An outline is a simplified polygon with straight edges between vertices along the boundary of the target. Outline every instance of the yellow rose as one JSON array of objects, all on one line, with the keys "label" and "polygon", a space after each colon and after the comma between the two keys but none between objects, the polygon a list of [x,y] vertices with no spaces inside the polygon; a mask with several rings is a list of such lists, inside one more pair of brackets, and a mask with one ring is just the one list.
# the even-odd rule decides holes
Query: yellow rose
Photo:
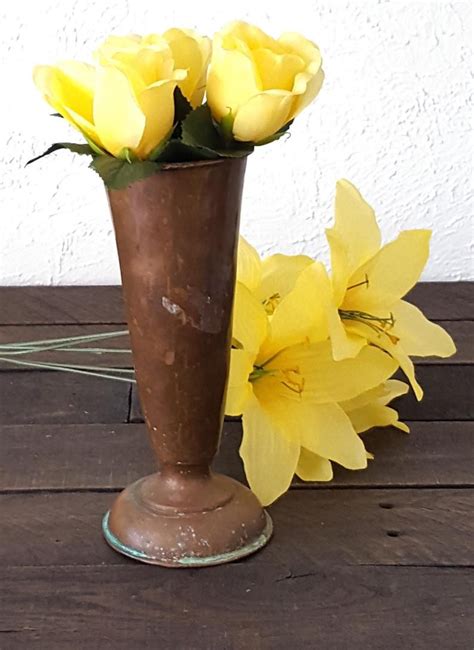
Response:
[{"label": "yellow rose", "polygon": [[110,36],[96,52],[96,57],[101,64],[111,63],[115,65],[125,64],[130,67],[151,68],[147,73],[152,75],[157,73],[153,70],[154,52],[158,51],[162,53],[165,70],[161,73],[167,76],[171,74],[172,70],[186,70],[188,75],[177,83],[183,94],[189,101],[193,107],[199,106],[202,102],[205,90],[207,70],[211,49],[211,43],[209,38],[200,36],[194,30],[173,28],[166,31],[163,35],[151,34],[143,36],[134,35],[124,36]]},{"label": "yellow rose", "polygon": [[233,120],[232,133],[237,141],[259,142],[271,136],[296,117],[318,94],[324,78],[321,55],[317,46],[297,33],[287,33],[274,40],[258,28],[243,22],[234,22],[215,36],[207,86],[207,100],[214,118],[218,123],[230,113]]},{"label": "yellow rose", "polygon": [[172,51],[176,69],[177,68],[187,69],[187,77],[178,84],[182,92],[194,108],[202,104],[206,86],[207,71],[211,52],[211,42],[209,38],[205,37],[201,37],[192,30],[188,29],[178,29],[174,28],[165,32],[163,36],[168,43]]},{"label": "yellow rose", "polygon": [[163,142],[172,129],[174,122],[174,90],[178,82],[186,79],[186,71],[173,69],[173,62],[169,55],[169,47],[165,47],[142,50],[142,55],[127,60],[128,53],[118,56],[117,65],[108,64],[95,66],[73,61],[66,61],[53,66],[37,66],[34,71],[34,82],[52,107],[86,136],[90,142],[118,158],[126,148],[139,159],[147,159],[153,150]]}]

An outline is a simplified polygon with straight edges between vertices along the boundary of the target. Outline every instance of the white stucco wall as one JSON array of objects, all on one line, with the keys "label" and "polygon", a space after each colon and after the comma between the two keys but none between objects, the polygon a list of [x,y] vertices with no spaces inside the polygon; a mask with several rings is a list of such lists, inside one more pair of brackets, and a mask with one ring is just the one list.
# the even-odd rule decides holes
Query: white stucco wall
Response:
[{"label": "white stucco wall", "polygon": [[249,161],[241,230],[262,252],[303,252],[325,258],[324,228],[331,222],[334,183],[339,176],[353,180],[376,209],[387,240],[403,228],[433,228],[432,255],[423,279],[453,280],[474,278],[473,259],[471,126],[472,2],[325,1],[295,0],[291,2],[244,0],[237,2],[182,0],[175,2],[141,0],[16,0],[0,4],[1,81],[0,120],[0,284],[85,284],[118,282],[119,275],[109,214],[102,185],[85,161],[62,151],[25,169],[24,162],[54,142],[71,138],[72,132],[63,121],[52,117],[30,81],[34,63],[50,63],[62,58],[85,58],[108,33],[161,31],[173,25],[194,27],[209,34],[231,19],[244,18],[277,35],[282,31],[300,31],[320,45],[325,61],[326,83],[317,101],[294,123],[291,139],[260,149]]}]

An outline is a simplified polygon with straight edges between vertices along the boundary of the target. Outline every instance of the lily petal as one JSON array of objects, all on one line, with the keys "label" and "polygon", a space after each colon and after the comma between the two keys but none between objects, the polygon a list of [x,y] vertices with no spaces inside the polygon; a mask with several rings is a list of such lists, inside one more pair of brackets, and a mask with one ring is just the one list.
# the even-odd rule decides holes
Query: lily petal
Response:
[{"label": "lily petal", "polygon": [[374,257],[358,268],[348,281],[354,288],[347,291],[343,305],[345,309],[362,311],[379,316],[385,316],[382,310],[388,310],[416,284],[427,261],[429,254],[429,242],[432,233],[428,230],[411,230],[401,232],[398,238],[384,246]]},{"label": "lily petal", "polygon": [[236,349],[231,350],[230,368],[226,399],[225,414],[231,416],[237,416],[241,415],[252,396],[252,388],[249,381],[249,377],[253,369],[253,356],[244,350]]},{"label": "lily petal", "polygon": [[235,291],[232,334],[233,339],[241,345],[246,351],[256,355],[267,335],[268,329],[268,318],[262,305],[246,286],[237,281]]},{"label": "lily petal", "polygon": [[250,291],[255,292],[260,285],[262,274],[262,263],[259,255],[255,248],[242,236],[240,236],[239,241],[237,260],[237,281],[245,285]]},{"label": "lily petal", "polygon": [[399,417],[398,413],[395,409],[375,403],[366,405],[358,409],[352,410],[348,415],[356,432],[361,433],[375,427],[395,426],[397,428],[408,433],[410,428],[404,423],[399,421]]},{"label": "lily petal", "polygon": [[365,336],[366,339],[382,350],[385,350],[398,364],[409,380],[418,401],[422,399],[423,395],[423,391],[415,376],[415,368],[413,363],[403,348],[401,342],[393,343],[386,334],[377,332],[372,329],[365,324],[358,322],[352,322],[347,327],[348,330],[361,336]]},{"label": "lily petal", "polygon": [[353,358],[357,356],[362,348],[366,345],[366,340],[362,337],[347,330],[344,326],[342,322],[337,309],[332,305],[328,305],[327,309],[328,329],[331,341],[334,360],[338,361],[349,358]]},{"label": "lily petal", "polygon": [[326,237],[329,245],[331,261],[331,282],[332,286],[334,302],[337,308],[343,303],[351,273],[348,248],[341,235],[333,229],[326,229]]},{"label": "lily petal", "polygon": [[429,321],[418,308],[403,300],[396,303],[392,308],[392,312],[395,322],[392,332],[395,336],[399,338],[403,346],[404,351],[409,355],[425,357],[426,356],[436,356],[444,358],[453,355],[456,351],[455,345],[451,337],[443,328],[436,324]]},{"label": "lily petal", "polygon": [[377,253],[381,244],[381,236],[373,209],[364,199],[355,186],[347,180],[343,179],[338,181],[336,185],[335,208],[335,225],[331,232],[336,233],[345,245],[348,253],[348,259],[349,271],[351,275],[354,271]]},{"label": "lily petal", "polygon": [[274,295],[278,295],[280,299],[284,298],[294,287],[298,277],[304,269],[313,263],[313,259],[305,255],[294,255],[274,254],[264,259],[262,263],[262,277],[260,286],[257,293],[259,299],[263,301]]},{"label": "lily petal", "polygon": [[330,481],[333,477],[333,472],[331,462],[327,459],[320,456],[302,447],[301,449],[296,472],[299,478],[305,481]]},{"label": "lily petal", "polygon": [[[284,350],[277,355],[265,365],[265,369],[275,374],[265,378],[265,382],[272,382],[275,396],[288,394],[282,379],[289,369],[304,378],[303,392],[304,398],[319,404],[345,401],[377,386],[391,376],[397,368],[398,364],[393,358],[381,350],[373,346],[365,346],[356,358],[334,362],[330,341],[314,344],[300,344]],[[299,399],[299,395],[295,395],[295,399]]]},{"label": "lily petal", "polygon": [[327,295],[329,290],[327,275],[322,263],[316,262],[303,269],[297,279],[293,290],[284,297],[276,308],[271,321],[269,337],[263,346],[258,357],[259,361],[266,361],[283,349],[307,340],[326,340],[328,333],[325,309],[328,300],[321,300],[321,295]]},{"label": "lily petal", "polygon": [[407,393],[410,387],[405,383],[399,380],[389,379],[378,386],[351,399],[340,403],[340,405],[346,413],[359,409],[367,405],[375,402],[384,406],[394,399]]},{"label": "lily petal", "polygon": [[315,404],[313,411],[313,418],[309,424],[315,433],[310,432],[309,428],[306,428],[302,437],[302,446],[325,458],[332,460],[349,469],[361,469],[367,467],[367,458],[364,444],[355,431],[349,418],[338,404]]},{"label": "lily petal", "polygon": [[243,437],[240,449],[240,454],[243,460],[246,476],[252,490],[264,506],[273,502],[289,488],[298,462],[301,447],[295,442],[290,441],[279,429],[260,405],[255,396],[249,403],[243,414]]}]

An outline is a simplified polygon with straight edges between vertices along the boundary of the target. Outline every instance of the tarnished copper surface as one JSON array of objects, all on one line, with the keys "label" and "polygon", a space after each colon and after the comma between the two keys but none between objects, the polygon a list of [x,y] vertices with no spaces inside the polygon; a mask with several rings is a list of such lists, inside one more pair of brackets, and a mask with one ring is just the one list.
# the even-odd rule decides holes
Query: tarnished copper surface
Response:
[{"label": "tarnished copper surface", "polygon": [[241,199],[246,159],[228,159],[170,165],[159,172],[122,190],[109,190],[109,197],[118,248],[124,295],[140,398],[152,446],[159,464],[159,472],[128,487],[117,499],[104,526],[107,541],[120,551],[144,561],[171,566],[187,566],[217,563],[252,552],[258,539],[263,545],[270,533],[268,521],[258,501],[249,490],[231,479],[213,473],[208,469],[219,444],[229,363],[232,307],[236,265],[236,252]]}]

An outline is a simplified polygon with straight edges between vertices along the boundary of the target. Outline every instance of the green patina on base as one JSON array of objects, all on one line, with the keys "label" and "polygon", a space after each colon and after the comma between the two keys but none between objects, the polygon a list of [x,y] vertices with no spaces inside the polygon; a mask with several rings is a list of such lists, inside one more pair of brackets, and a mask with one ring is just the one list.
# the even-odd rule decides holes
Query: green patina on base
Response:
[{"label": "green patina on base", "polygon": [[169,559],[150,556],[143,552],[123,544],[111,531],[108,525],[110,510],[104,516],[102,522],[102,528],[104,536],[108,544],[114,549],[122,554],[132,558],[146,563],[166,566],[187,567],[202,567],[216,565],[231,562],[249,555],[261,549],[270,539],[273,531],[273,524],[271,519],[267,512],[264,513],[266,521],[265,527],[259,537],[248,544],[235,550],[217,555],[204,557],[192,556]]}]

